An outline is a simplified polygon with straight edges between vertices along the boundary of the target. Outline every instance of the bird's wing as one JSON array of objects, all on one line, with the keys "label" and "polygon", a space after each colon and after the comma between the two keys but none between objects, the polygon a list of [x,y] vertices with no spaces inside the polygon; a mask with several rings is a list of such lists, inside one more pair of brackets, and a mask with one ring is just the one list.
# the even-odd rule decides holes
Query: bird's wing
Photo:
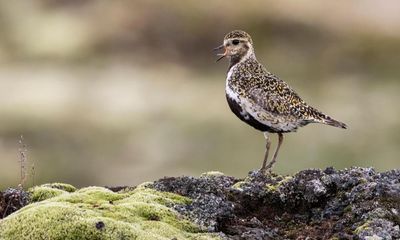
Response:
[{"label": "bird's wing", "polygon": [[309,112],[310,108],[299,96],[296,92],[289,87],[286,83],[270,73],[268,73],[259,78],[263,80],[261,80],[257,85],[253,86],[248,89],[248,95],[250,99],[254,103],[262,110],[266,112],[274,117],[283,121],[294,121],[305,120],[309,119]]},{"label": "bird's wing", "polygon": [[246,88],[247,96],[245,100],[247,103],[247,107],[246,111],[256,119],[269,126],[283,130],[293,130],[300,126],[303,126],[309,123],[321,123],[342,128],[347,128],[346,124],[345,124],[333,119],[307,104],[287,83],[270,73],[259,63],[258,66],[251,72],[241,75],[245,78],[256,78],[255,81],[247,81],[250,79],[241,79],[245,82],[252,82]]}]

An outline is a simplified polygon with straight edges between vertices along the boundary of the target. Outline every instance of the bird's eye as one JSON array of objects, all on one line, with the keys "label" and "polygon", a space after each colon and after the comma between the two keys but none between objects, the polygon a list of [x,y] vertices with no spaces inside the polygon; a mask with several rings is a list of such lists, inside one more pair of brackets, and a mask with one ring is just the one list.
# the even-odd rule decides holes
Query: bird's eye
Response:
[{"label": "bird's eye", "polygon": [[236,39],[232,41],[233,46],[234,45],[238,45],[240,41]]}]

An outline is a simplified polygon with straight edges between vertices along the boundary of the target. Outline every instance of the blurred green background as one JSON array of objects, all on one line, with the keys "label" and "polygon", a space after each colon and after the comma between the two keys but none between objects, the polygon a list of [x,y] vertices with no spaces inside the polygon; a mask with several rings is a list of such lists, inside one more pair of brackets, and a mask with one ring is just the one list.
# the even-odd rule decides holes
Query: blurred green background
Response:
[{"label": "blurred green background", "polygon": [[24,136],[29,161],[35,161],[35,184],[47,182],[67,182],[77,186],[98,185],[132,185],[166,176],[195,175],[212,170],[218,170],[230,175],[245,176],[248,171],[260,167],[264,152],[264,139],[262,134],[239,121],[230,111],[227,105],[224,92],[227,63],[222,61],[216,64],[211,49],[221,44],[225,34],[234,29],[243,29],[253,36],[258,59],[271,71],[286,81],[310,104],[350,126],[347,131],[321,125],[311,125],[287,136],[274,171],[286,174],[309,168],[372,166],[381,171],[399,167],[400,139],[400,13],[400,2],[393,0],[379,4],[375,1],[324,1],[314,0],[301,3],[297,1],[180,1],[32,0],[28,1],[0,1],[0,188],[17,185],[19,181],[18,142],[20,135]]}]

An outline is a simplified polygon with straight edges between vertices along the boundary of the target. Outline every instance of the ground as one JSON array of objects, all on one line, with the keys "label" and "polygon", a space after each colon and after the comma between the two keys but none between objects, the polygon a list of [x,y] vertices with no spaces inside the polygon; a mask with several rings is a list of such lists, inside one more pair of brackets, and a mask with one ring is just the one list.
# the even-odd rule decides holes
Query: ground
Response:
[{"label": "ground", "polygon": [[136,239],[140,240],[155,239],[211,239],[218,238],[217,234],[202,232],[199,227],[171,208],[171,206],[190,204],[191,199],[172,193],[160,192],[142,185],[135,188],[124,188],[117,192],[101,187],[88,187],[77,190],[72,186],[65,184],[48,184],[32,188],[29,192],[31,203],[14,213],[4,218],[0,223],[0,240],[47,239],[69,239],[73,240],[82,239],[95,240],[105,239]]},{"label": "ground", "polygon": [[[197,177],[169,177],[135,187],[125,187],[111,188],[93,187],[78,189],[66,184],[48,184],[32,188],[27,192],[9,189],[0,194],[0,216],[6,216],[0,222],[0,239],[171,239],[326,239],[400,239],[400,169],[379,173],[370,168],[354,168],[338,171],[332,168],[323,170],[309,169],[290,176],[271,174],[263,175],[256,171],[252,172],[244,179],[239,179],[225,175],[219,172],[210,172]],[[42,237],[47,234],[47,238]]]}]

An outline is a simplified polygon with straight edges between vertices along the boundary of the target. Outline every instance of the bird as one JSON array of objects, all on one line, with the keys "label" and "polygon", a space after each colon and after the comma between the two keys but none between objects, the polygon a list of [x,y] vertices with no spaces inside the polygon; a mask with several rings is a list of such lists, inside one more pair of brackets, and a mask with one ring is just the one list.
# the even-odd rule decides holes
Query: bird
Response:
[{"label": "bird", "polygon": [[[225,35],[222,45],[213,50],[218,51],[224,49],[224,53],[217,54],[218,57],[217,62],[224,58],[229,59],[229,64],[227,72],[225,91],[228,104],[232,112],[241,120],[259,131],[263,132],[266,141],[264,158],[260,171],[265,174],[267,170],[272,171],[272,168],[275,163],[284,138],[283,133],[295,132],[300,127],[306,126],[311,123],[320,123],[344,129],[348,128],[346,124],[336,120],[309,105],[285,82],[275,75],[271,73],[257,60],[251,36],[243,30],[234,30]],[[271,145],[270,134],[278,134],[278,143],[271,161],[268,164],[268,157]]]}]

